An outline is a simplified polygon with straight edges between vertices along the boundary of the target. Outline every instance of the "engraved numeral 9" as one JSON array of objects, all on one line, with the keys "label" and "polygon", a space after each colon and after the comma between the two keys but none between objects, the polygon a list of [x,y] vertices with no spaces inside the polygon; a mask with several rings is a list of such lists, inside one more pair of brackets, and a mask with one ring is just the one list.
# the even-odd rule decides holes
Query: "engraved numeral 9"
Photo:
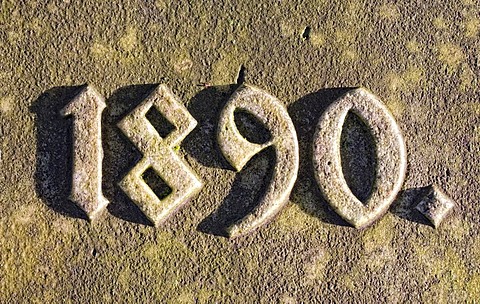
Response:
[{"label": "engraved numeral 9", "polygon": [[[231,237],[243,235],[262,225],[279,212],[287,202],[297,176],[299,161],[298,144],[295,129],[286,109],[276,98],[257,88],[250,86],[243,86],[237,89],[225,106],[220,116],[218,132],[217,136],[220,149],[222,153],[232,166],[238,171],[256,154],[267,147],[273,146],[276,150],[277,162],[272,176],[272,180],[267,189],[265,194],[253,212],[237,223],[226,229]],[[264,144],[251,143],[241,135],[236,126],[234,116],[235,110],[241,110],[254,115],[272,132],[272,139]]]}]

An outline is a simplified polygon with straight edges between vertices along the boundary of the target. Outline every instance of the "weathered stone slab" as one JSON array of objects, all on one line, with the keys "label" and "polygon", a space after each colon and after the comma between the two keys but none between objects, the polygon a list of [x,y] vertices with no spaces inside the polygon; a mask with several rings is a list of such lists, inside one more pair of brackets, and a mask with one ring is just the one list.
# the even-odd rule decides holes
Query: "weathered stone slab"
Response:
[{"label": "weathered stone slab", "polygon": [[[405,302],[446,303],[478,302],[480,298],[480,165],[480,65],[480,7],[476,1],[300,1],[67,1],[5,1],[0,3],[0,303],[124,302],[129,303],[275,303],[338,302],[342,303]],[[323,118],[341,97],[361,86],[377,97],[396,124],[405,141],[405,180],[389,188],[399,191],[393,202],[357,230],[317,183],[313,147],[323,147],[315,133]],[[384,161],[369,113],[349,111],[342,121],[342,129],[335,128],[337,174],[359,203],[368,205]],[[282,115],[239,114],[232,117],[241,137],[262,148],[237,170],[218,142],[221,117],[240,88],[256,87],[274,100],[268,110]],[[161,164],[137,174],[160,202],[134,200],[119,184],[140,161],[154,162],[167,154],[175,156],[181,166],[198,181],[190,195],[180,198],[167,213],[158,212],[158,206],[178,188],[168,179],[173,175],[181,185],[181,173],[159,176],[172,169]],[[163,102],[147,109],[161,83],[172,91],[158,100],[174,100],[187,118],[180,127]],[[147,141],[144,132],[122,127],[129,116],[144,121],[157,144]],[[265,198],[272,184],[289,198],[271,206]],[[160,140],[176,132],[185,127],[174,143]],[[275,176],[296,178],[294,185],[278,182]],[[276,118],[281,117],[289,132],[278,132]],[[401,156],[391,158],[390,168],[398,167]],[[230,227],[245,228],[235,238]],[[85,83],[97,88],[85,96]],[[84,118],[82,127],[74,122],[80,113]],[[153,159],[144,151],[153,145]],[[386,171],[383,180],[397,180]],[[281,161],[299,166],[278,167]],[[81,96],[88,97],[84,103],[75,103]],[[138,107],[148,112],[136,115]]]}]

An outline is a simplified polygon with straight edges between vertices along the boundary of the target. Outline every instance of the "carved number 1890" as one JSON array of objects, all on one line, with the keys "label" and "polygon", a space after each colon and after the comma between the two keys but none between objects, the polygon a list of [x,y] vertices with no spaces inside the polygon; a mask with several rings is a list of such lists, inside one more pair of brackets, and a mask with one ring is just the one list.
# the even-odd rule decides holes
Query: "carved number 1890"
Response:
[{"label": "carved number 1890", "polygon": [[[364,89],[357,89],[349,92],[330,105],[319,120],[313,144],[313,157],[315,175],[320,188],[331,205],[340,216],[357,228],[369,225],[386,211],[399,191],[405,177],[406,157],[404,140],[393,117],[379,99]],[[176,154],[174,148],[196,127],[196,121],[174,95],[166,85],[158,85],[140,105],[119,122],[118,126],[142,153],[143,157],[120,182],[120,186],[154,224],[158,225],[201,189],[202,183],[187,163]],[[261,226],[280,211],[287,201],[296,179],[299,165],[298,143],[295,129],[284,105],[274,97],[255,87],[242,85],[232,96],[225,106],[220,116],[217,138],[221,152],[234,168],[240,171],[253,155],[270,146],[276,150],[277,162],[270,182],[265,194],[252,213],[228,229],[230,236],[235,237],[246,234]],[[105,107],[103,97],[90,87],[86,87],[63,110],[63,115],[74,115],[74,144],[73,179],[70,198],[93,219],[109,203],[103,196],[101,186],[102,159],[103,155],[101,144],[101,113]],[[351,192],[342,173],[340,153],[340,137],[345,117],[349,111],[353,111],[367,123],[375,140],[379,162],[376,177],[376,182],[371,195],[366,204],[362,204]],[[236,110],[245,111],[257,117],[272,133],[272,139],[264,144],[252,143],[242,136],[235,125],[234,114]],[[147,169],[153,169],[173,190],[166,198],[160,200],[141,177]],[[176,129],[163,139],[144,115],[154,106]]]}]

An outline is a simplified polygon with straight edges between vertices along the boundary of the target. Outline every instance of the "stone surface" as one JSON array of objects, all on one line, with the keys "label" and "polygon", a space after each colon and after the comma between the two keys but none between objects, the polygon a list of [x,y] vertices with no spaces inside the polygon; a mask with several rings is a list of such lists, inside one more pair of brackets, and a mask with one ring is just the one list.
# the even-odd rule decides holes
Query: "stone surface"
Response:
[{"label": "stone surface", "polygon": [[[480,297],[480,192],[480,167],[479,4],[474,0],[382,1],[314,1],[136,1],[66,1],[4,0],[0,7],[0,302],[62,303],[66,302],[187,303],[227,303],[384,302],[393,303],[416,302],[434,303],[471,302]],[[379,97],[394,116],[406,142],[408,164],[404,186],[386,215],[364,230],[354,229],[330,208],[315,180],[312,162],[312,147],[316,124],[327,107],[352,87],[364,87]],[[143,156],[116,124],[136,107],[160,83],[167,84],[198,123],[176,151],[205,184],[196,197],[156,228],[117,185]],[[232,239],[221,236],[220,228],[245,216],[245,209],[254,209],[270,178],[276,159],[267,151],[259,153],[237,173],[220,153],[216,138],[219,114],[241,81],[265,90],[284,104],[296,129],[299,146],[299,171],[287,205],[272,221],[246,236]],[[94,85],[105,99],[106,107],[102,114],[103,170],[103,194],[110,202],[105,212],[90,223],[69,198],[72,161],[72,121],[59,114],[85,83]],[[353,193],[367,198],[375,166],[363,159],[376,159],[367,130],[360,120],[347,115],[343,137],[345,165],[342,172]],[[437,184],[457,205],[436,230],[414,209],[423,195],[423,187]]]}]

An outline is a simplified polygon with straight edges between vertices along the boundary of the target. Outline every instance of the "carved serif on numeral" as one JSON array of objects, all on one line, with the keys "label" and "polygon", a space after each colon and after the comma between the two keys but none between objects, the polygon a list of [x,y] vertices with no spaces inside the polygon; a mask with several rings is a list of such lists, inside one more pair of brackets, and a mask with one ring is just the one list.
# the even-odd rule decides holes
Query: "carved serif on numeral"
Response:
[{"label": "carved serif on numeral", "polygon": [[[194,119],[166,85],[159,85],[138,106],[117,124],[123,132],[137,147],[143,155],[142,159],[132,168],[122,180],[119,185],[125,192],[152,222],[157,226],[166,219],[177,209],[198,192],[202,186],[202,182],[184,161],[176,154],[175,149],[181,142],[195,127],[197,123]],[[171,193],[163,199],[159,198],[147,184],[142,176],[150,168],[172,189]],[[174,126],[174,130],[164,137],[163,139],[145,115],[153,106]]]},{"label": "carved serif on numeral", "polygon": [[[362,228],[369,225],[386,212],[398,193],[404,181],[406,169],[406,150],[404,140],[399,128],[392,115],[379,99],[364,89],[356,89],[346,93],[331,105],[324,113],[318,123],[313,145],[313,160],[316,180],[326,199],[337,213],[356,228]],[[363,203],[357,199],[348,186],[342,171],[340,140],[344,122],[349,110],[359,116],[369,127],[375,143],[377,158],[376,179],[369,198]]]},{"label": "carved serif on numeral", "polygon": [[[236,90],[223,109],[220,117],[217,137],[219,146],[222,153],[231,165],[238,171],[242,170],[245,164],[256,154],[267,147],[274,146],[276,155],[276,164],[272,176],[272,180],[268,186],[264,195],[253,212],[238,222],[227,228],[230,238],[243,235],[262,225],[280,211],[287,202],[297,176],[299,161],[298,143],[295,129],[286,109],[276,98],[257,88],[244,85]],[[235,110],[245,111],[257,117],[270,131],[272,135],[271,140],[263,144],[252,143],[242,136],[237,128],[234,117]]]},{"label": "carved serif on numeral", "polygon": [[82,209],[83,209],[90,219],[94,219],[109,203],[102,193],[102,166],[103,154],[101,136],[101,115],[106,105],[102,96],[92,86],[85,86],[80,92],[66,107],[62,109],[61,114],[65,116],[73,115],[73,172],[70,199]]}]

